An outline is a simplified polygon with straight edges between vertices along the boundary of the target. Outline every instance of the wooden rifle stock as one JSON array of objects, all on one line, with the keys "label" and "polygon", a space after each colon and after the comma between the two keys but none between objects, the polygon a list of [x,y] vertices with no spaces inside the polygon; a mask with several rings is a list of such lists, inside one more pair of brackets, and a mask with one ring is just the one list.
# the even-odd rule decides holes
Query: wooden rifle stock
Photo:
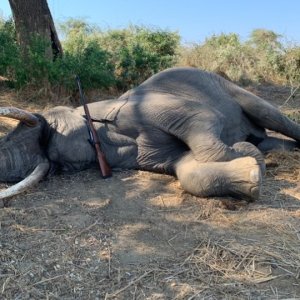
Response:
[{"label": "wooden rifle stock", "polygon": [[104,179],[112,176],[112,173],[111,168],[108,163],[103,152],[102,151],[100,145],[100,141],[96,131],[92,120],[90,114],[88,107],[86,103],[79,76],[77,74],[76,79],[78,88],[80,96],[80,101],[84,109],[86,117],[88,129],[90,134],[91,141],[93,144],[95,148],[96,154],[98,161],[102,177]]}]

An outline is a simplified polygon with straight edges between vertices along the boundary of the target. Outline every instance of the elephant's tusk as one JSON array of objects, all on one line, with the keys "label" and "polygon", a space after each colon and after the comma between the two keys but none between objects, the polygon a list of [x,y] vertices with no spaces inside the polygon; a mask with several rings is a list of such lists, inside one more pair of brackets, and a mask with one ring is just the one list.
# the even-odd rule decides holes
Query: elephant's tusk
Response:
[{"label": "elephant's tusk", "polygon": [[21,181],[10,187],[2,191],[0,191],[0,200],[2,199],[3,200],[7,198],[11,197],[20,193],[23,192],[39,182],[40,180],[44,178],[47,173],[49,169],[49,164],[48,162],[44,162],[39,164],[38,164],[31,174]]},{"label": "elephant's tusk", "polygon": [[0,107],[0,116],[4,116],[6,117],[15,119],[25,123],[27,125],[33,127],[37,125],[39,119],[33,114],[24,110],[13,107]]}]

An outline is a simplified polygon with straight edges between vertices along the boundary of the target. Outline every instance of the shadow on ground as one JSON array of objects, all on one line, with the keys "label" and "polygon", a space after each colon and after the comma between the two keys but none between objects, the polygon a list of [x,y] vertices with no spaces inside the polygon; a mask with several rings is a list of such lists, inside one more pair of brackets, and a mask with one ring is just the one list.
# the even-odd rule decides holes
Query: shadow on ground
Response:
[{"label": "shadow on ground", "polygon": [[35,189],[13,200],[10,207],[0,211],[1,220],[0,269],[0,291],[4,299],[26,298],[71,299],[106,299],[110,298],[125,299],[201,299],[206,297],[246,299],[294,298],[300,295],[299,277],[300,261],[299,236],[299,223],[300,201],[295,193],[296,182],[287,178],[279,178],[283,171],[273,168],[269,172],[264,184],[261,199],[251,205],[231,199],[202,199],[183,193],[174,177],[138,171],[115,173],[112,179],[101,180],[97,170],[84,171],[76,174],[53,177],[43,182]]},{"label": "shadow on ground", "polygon": [[[137,171],[115,173],[112,179],[101,180],[97,170],[84,171],[76,174],[56,176],[40,183],[37,187],[13,200],[10,207],[0,210],[0,299],[292,299],[300,298],[300,231],[300,191],[299,187],[300,153],[296,152],[291,154],[276,153],[270,156],[271,160],[263,186],[261,198],[254,203],[249,204],[228,198],[212,199],[197,198],[183,192],[174,177]],[[289,94],[284,89],[282,94],[266,89],[261,92],[266,99],[272,99],[279,105]],[[0,95],[2,105],[15,105],[15,95],[11,92]],[[291,99],[287,104],[294,108],[298,102]],[[4,123],[0,131],[8,130],[11,124]],[[278,101],[273,97],[279,95]]]}]

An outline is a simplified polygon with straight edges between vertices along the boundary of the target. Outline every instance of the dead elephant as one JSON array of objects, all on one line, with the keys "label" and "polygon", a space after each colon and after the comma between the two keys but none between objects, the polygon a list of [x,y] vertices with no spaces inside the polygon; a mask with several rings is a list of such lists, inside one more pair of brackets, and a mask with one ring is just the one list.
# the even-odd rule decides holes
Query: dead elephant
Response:
[{"label": "dead elephant", "polygon": [[[90,113],[96,121],[95,126],[100,139],[103,152],[112,168],[125,169],[137,169],[176,175],[183,189],[192,194],[203,197],[230,195],[239,199],[255,200],[259,197],[262,175],[265,169],[263,156],[261,152],[283,147],[290,149],[297,147],[300,139],[300,126],[280,113],[280,111],[264,100],[217,75],[192,68],[172,68],[155,75],[136,88],[129,91],[117,99],[103,101],[89,104]],[[45,177],[50,170],[60,170],[66,172],[82,170],[96,165],[96,157],[94,149],[88,141],[89,137],[83,108],[56,107],[42,114],[34,114],[14,108],[1,108],[0,115],[20,119],[19,125],[11,132],[0,140],[0,182],[19,182],[0,192],[0,199],[6,199],[25,190]],[[266,129],[272,130],[294,139],[289,141],[267,136]]]}]

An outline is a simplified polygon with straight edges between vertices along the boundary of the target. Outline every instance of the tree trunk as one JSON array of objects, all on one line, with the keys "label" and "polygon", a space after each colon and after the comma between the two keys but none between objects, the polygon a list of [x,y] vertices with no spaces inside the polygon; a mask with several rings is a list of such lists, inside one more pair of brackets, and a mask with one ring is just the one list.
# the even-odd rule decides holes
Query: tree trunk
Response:
[{"label": "tree trunk", "polygon": [[47,0],[9,0],[10,5],[12,10],[13,16],[15,23],[18,41],[25,55],[31,43],[33,37],[37,36],[43,38],[49,45],[45,50],[45,56],[53,61],[57,57],[62,55],[62,49],[54,24],[47,2]]}]

